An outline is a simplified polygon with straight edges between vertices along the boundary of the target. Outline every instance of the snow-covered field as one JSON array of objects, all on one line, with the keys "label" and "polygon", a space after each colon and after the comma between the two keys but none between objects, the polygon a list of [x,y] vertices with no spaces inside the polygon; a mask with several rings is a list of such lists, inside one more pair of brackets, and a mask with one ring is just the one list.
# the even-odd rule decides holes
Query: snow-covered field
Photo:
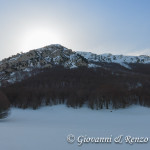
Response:
[{"label": "snow-covered field", "polygon": [[[25,110],[13,108],[11,111],[11,115],[6,119],[0,121],[0,149],[3,150],[75,150],[79,149],[84,150],[122,150],[149,150],[150,146],[150,142],[141,144],[135,143],[131,145],[123,141],[122,145],[114,143],[114,138],[120,135],[124,135],[122,139],[129,135],[133,137],[150,137],[150,108],[148,108],[137,106],[133,106],[129,108],[110,111],[111,110],[92,110],[85,107],[80,109],[67,108],[66,106],[62,105],[56,105],[58,106],[47,107],[43,107],[37,110],[33,110],[29,109]],[[77,140],[72,144],[67,143],[67,135],[72,134],[77,138],[82,135],[89,137],[110,137],[112,134],[112,143],[85,143],[79,146]]]}]

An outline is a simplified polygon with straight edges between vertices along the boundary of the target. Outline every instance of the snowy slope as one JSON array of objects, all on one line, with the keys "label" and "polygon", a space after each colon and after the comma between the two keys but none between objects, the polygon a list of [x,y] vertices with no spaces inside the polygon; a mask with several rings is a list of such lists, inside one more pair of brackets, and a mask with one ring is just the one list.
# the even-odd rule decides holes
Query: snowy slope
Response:
[{"label": "snowy slope", "polygon": [[128,65],[128,64],[133,63],[141,63],[146,64],[150,63],[150,57],[145,55],[137,56],[128,56],[120,55],[104,54],[98,55],[90,52],[86,52],[78,51],[77,53],[81,55],[86,58],[89,62],[99,62],[114,63],[120,64],[120,65],[125,67],[131,69]]},{"label": "snowy slope", "polygon": [[77,53],[81,55],[90,61],[95,61],[99,62],[97,61],[107,62],[122,63],[143,63],[147,64],[145,63],[150,63],[150,56],[143,55],[137,56],[132,56],[118,55],[106,54],[102,54],[100,55],[89,52],[84,52],[78,51]]},{"label": "snowy slope", "polygon": [[150,109],[148,108],[137,106],[132,106],[131,108],[115,110],[109,111],[111,110],[92,110],[84,107],[80,109],[67,108],[63,105],[57,105],[59,106],[46,107],[36,110],[29,110],[31,109],[23,110],[14,108],[11,110],[11,114],[7,119],[0,122],[0,146],[2,150],[61,150],[90,150],[92,149],[97,150],[101,149],[106,150],[110,149],[111,150],[148,150],[150,146],[149,142],[146,144],[136,144],[131,145],[124,142],[121,144],[113,144],[115,143],[107,144],[106,143],[100,144],[84,144],[79,147],[76,141],[72,144],[67,143],[66,139],[67,135],[72,133],[77,137],[81,135],[85,136],[86,135],[92,137],[103,137],[112,135],[114,139],[114,137],[121,135],[127,136],[130,135],[136,137],[142,136],[146,137],[150,137],[150,129],[149,131],[150,123],[149,117]]}]

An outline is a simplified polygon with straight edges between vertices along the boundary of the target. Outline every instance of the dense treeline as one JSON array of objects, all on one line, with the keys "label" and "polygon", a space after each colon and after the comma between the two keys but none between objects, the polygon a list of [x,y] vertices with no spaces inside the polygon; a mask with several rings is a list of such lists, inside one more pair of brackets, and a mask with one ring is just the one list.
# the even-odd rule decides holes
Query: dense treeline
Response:
[{"label": "dense treeline", "polygon": [[131,66],[133,71],[136,72],[145,74],[150,75],[150,64],[146,64],[136,63],[138,64],[134,63],[129,65]]},{"label": "dense treeline", "polygon": [[4,94],[4,92],[3,94],[0,90],[0,119],[4,118],[8,116],[10,104],[7,98]]},{"label": "dense treeline", "polygon": [[[139,104],[145,106],[150,106],[150,91],[149,93],[150,85],[150,74],[142,74],[131,72],[121,72],[117,71],[115,72],[108,69],[99,68],[95,69],[86,68],[70,69],[66,69],[62,67],[55,67],[50,69],[43,69],[42,72],[28,78],[22,81],[8,86],[1,89],[6,95],[12,105],[17,107],[24,108],[31,107],[35,109],[42,105],[53,105],[63,103],[70,107],[82,107],[85,103],[89,107],[93,109],[111,108],[124,108],[130,105],[135,104]],[[33,70],[32,74],[35,74]]]}]

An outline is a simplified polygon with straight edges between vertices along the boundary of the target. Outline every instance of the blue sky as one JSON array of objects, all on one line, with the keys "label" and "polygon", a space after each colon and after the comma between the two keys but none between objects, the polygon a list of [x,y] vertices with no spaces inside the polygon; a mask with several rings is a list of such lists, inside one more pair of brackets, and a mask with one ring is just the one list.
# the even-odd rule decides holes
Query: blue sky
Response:
[{"label": "blue sky", "polygon": [[76,51],[89,51],[100,54],[103,53],[108,53],[130,55],[137,55],[146,54],[150,55],[150,0],[0,0],[0,59],[7,57],[22,51],[24,52],[29,50],[47,45],[54,44],[61,44]]}]

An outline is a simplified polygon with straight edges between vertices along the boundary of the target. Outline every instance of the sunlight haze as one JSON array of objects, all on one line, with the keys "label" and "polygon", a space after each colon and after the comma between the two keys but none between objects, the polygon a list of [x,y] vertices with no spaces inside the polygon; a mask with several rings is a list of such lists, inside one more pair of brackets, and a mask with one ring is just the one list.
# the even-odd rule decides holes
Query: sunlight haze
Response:
[{"label": "sunlight haze", "polygon": [[0,49],[1,51],[0,60],[6,57],[8,57],[19,52],[26,52],[29,50],[39,48],[47,45],[54,44],[60,44],[75,51],[88,51],[99,54],[104,53],[120,54],[129,55],[141,55],[143,54],[150,55],[150,37],[149,39],[150,31],[150,0],[78,0],[74,1],[66,0],[6,0],[0,0],[0,42],[1,40]]}]

